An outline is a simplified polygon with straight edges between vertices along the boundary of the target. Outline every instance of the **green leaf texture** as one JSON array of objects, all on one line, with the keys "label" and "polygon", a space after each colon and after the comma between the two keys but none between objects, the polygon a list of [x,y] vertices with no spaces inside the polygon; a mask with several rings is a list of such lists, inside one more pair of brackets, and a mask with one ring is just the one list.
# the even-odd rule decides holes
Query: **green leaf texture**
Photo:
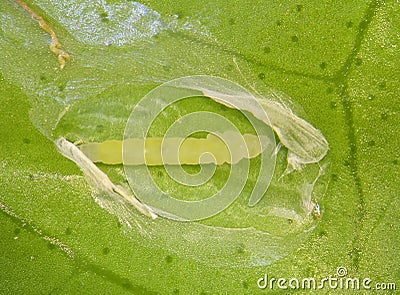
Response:
[{"label": "green leaf texture", "polygon": [[[271,290],[260,290],[256,281],[261,277],[322,279],[336,276],[337,267],[347,267],[348,277],[369,278],[375,283],[396,283],[399,289],[400,180],[399,166],[400,94],[400,3],[396,1],[229,1],[146,1],[139,3],[128,1],[31,1],[27,2],[53,26],[64,48],[73,57],[61,72],[56,56],[49,51],[50,38],[30,15],[13,2],[4,0],[0,8],[1,27],[0,32],[0,233],[0,294],[261,294]],[[284,239],[280,246],[291,249],[271,264],[262,266],[236,265],[215,265],[212,258],[196,260],[198,248],[177,250],[154,246],[140,234],[128,235],[116,216],[108,213],[93,200],[91,188],[77,166],[58,152],[52,140],[62,135],[73,141],[101,141],[122,136],[124,125],[134,104],[151,89],[170,79],[191,74],[206,74],[224,77],[261,91],[271,88],[286,93],[308,121],[322,131],[329,143],[329,186],[320,196],[322,218],[293,250]],[[200,101],[180,105],[186,111],[210,109],[234,118],[237,114]],[[219,247],[236,248],[234,255],[246,254],[247,248],[222,240]],[[123,182],[122,168],[112,169],[102,166],[113,180]],[[322,294],[353,294],[353,290],[323,288]],[[274,284],[274,292],[299,294],[308,290],[280,289]],[[151,131],[156,136],[161,135],[170,120]],[[180,111],[171,110],[170,119]],[[181,250],[191,255],[180,255]]]}]

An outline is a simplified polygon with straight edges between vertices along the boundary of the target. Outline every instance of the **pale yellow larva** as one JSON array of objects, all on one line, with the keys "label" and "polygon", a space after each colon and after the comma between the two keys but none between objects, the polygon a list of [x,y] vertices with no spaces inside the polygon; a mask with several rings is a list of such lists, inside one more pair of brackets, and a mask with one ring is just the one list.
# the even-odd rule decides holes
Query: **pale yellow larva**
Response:
[{"label": "pale yellow larva", "polygon": [[[234,131],[227,131],[223,135],[233,139],[233,143],[228,147],[220,137],[211,133],[205,138],[167,138],[155,137],[143,139],[138,138],[132,139],[127,139],[123,142],[118,140],[108,140],[101,143],[93,143],[83,144],[79,146],[81,150],[88,158],[94,162],[101,162],[105,164],[123,164],[123,159],[122,152],[124,147],[125,152],[124,159],[124,164],[129,165],[141,165],[145,164],[149,166],[166,165],[194,165],[212,163],[220,165],[224,163],[235,163],[244,158],[253,158],[259,155],[268,145],[270,139],[265,136],[258,136],[251,134],[244,134],[243,137],[247,152],[244,154],[240,152],[239,146],[243,141],[240,139],[242,135]],[[209,153],[214,157],[201,156]],[[175,153],[179,150],[179,154]]]}]

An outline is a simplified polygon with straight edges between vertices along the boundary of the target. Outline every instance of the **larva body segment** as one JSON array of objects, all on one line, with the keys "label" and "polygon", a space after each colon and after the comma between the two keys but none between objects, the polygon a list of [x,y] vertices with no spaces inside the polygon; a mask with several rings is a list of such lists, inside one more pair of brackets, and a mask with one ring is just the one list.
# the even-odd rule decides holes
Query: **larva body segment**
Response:
[{"label": "larva body segment", "polygon": [[80,145],[79,147],[84,154],[91,160],[94,162],[101,162],[107,164],[118,164],[122,163],[122,152],[117,152],[122,150],[122,141],[114,140],[109,140],[102,143],[92,143]]},{"label": "larva body segment", "polygon": [[[245,158],[253,158],[259,155],[270,144],[270,138],[266,136],[258,136],[251,134],[243,134],[233,131],[228,131],[220,135],[226,138],[230,138],[232,144],[228,147],[222,139],[217,135],[211,133],[205,138],[182,138],[172,137],[168,138],[156,137],[143,139],[139,138],[127,139],[123,141],[113,140],[108,140],[101,143],[89,143],[78,146],[84,154],[94,162],[101,162],[105,164],[123,164],[122,152],[124,144],[124,150],[129,152],[124,155],[124,165],[141,165],[145,164],[149,166],[168,165],[189,165],[208,164],[213,163],[219,165],[226,163],[234,164]],[[243,141],[246,145],[246,149],[247,153],[243,153]]]}]

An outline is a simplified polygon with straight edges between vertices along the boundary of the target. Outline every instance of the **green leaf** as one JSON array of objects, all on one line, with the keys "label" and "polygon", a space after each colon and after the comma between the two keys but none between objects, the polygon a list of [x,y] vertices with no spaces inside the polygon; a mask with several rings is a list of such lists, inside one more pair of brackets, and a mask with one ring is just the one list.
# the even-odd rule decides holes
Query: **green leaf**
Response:
[{"label": "green leaf", "polygon": [[[399,232],[399,147],[398,133],[400,122],[398,99],[399,91],[399,3],[387,1],[333,3],[323,1],[289,2],[231,1],[228,6],[222,1],[198,2],[176,1],[166,4],[161,1],[147,1],[143,4],[125,1],[102,2],[78,1],[59,2],[43,0],[29,3],[54,29],[63,47],[72,57],[61,71],[56,57],[49,49],[50,37],[27,12],[10,0],[1,5],[0,55],[1,123],[0,218],[2,238],[0,247],[1,293],[65,293],[202,294],[253,294],[259,291],[257,280],[267,274],[269,278],[313,278],[317,280],[336,275],[337,267],[346,267],[350,278],[369,278],[375,283],[397,283],[400,276],[397,239]],[[320,130],[329,142],[329,189],[318,191],[323,219],[311,223],[316,228],[304,234],[302,226],[294,227],[302,233],[292,238],[283,234],[276,250],[266,249],[279,257],[257,266],[219,261],[245,261],[277,237],[254,240],[254,249],[236,239],[218,238],[218,232],[211,236],[190,236],[191,225],[167,220],[152,222],[138,215],[132,230],[94,201],[92,189],[77,166],[58,152],[52,140],[64,135],[70,140],[99,141],[122,138],[126,121],[135,103],[155,86],[174,78],[194,74],[206,74],[224,77],[265,94],[272,88],[285,93],[292,98],[292,108]],[[168,112],[151,131],[156,136],[163,134],[165,128],[184,112],[207,110],[219,113],[238,123],[243,132],[251,130],[240,113],[198,98],[196,102],[185,102]],[[239,205],[211,221],[210,225],[256,226],[266,231],[285,229],[256,219],[264,207],[260,203],[232,221],[228,217],[240,211],[244,198],[239,198]],[[99,165],[115,182],[124,183],[123,168]],[[352,291],[325,287],[327,292],[341,294]],[[179,231],[188,231],[187,240],[179,244]],[[225,171],[223,167],[217,180],[224,180]],[[248,194],[251,184],[247,185],[242,197]],[[193,192],[192,197],[201,196],[203,192]]]}]

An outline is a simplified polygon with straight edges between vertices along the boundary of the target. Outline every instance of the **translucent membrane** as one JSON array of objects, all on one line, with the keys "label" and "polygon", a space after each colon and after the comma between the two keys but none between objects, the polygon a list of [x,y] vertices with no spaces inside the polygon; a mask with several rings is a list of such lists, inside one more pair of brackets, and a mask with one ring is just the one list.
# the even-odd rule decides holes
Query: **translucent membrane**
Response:
[{"label": "translucent membrane", "polygon": [[[156,86],[178,77],[201,74],[221,76],[241,84],[256,83],[257,75],[247,61],[237,58],[237,62],[246,73],[245,78],[236,70],[235,57],[227,51],[211,45],[214,39],[196,20],[167,17],[142,4],[135,2],[122,2],[118,4],[107,4],[103,1],[71,1],[65,2],[41,0],[34,2],[46,19],[53,20],[57,35],[71,59],[61,71],[56,57],[49,50],[50,36],[42,30],[31,16],[10,1],[0,4],[0,70],[4,78],[21,87],[32,103],[31,120],[43,134],[55,143],[63,154],[76,162],[92,186],[94,199],[111,214],[118,216],[125,225],[126,234],[133,242],[149,248],[159,247],[185,258],[194,259],[213,266],[235,266],[239,267],[268,265],[287,255],[305,241],[311,229],[317,226],[312,214],[317,198],[323,195],[327,187],[326,156],[328,144],[321,132],[299,115],[279,93],[262,89],[262,95],[253,95],[264,110],[269,120],[265,121],[263,115],[244,102],[249,94],[237,88],[224,87],[224,82],[215,83],[212,79],[175,81],[174,91],[187,91],[198,96],[178,103],[164,110],[154,122],[154,128],[129,138],[163,137],[169,126],[187,113],[201,109],[220,114],[236,124],[241,134],[255,134],[243,112],[273,129],[277,140],[275,172],[267,190],[253,207],[249,206],[250,196],[258,180],[264,153],[243,159],[249,161],[250,167],[244,187],[236,201],[220,214],[198,222],[183,222],[162,218],[152,219],[137,209],[139,205],[126,184],[126,178],[121,165],[102,165],[100,170],[78,149],[71,148],[72,142],[90,144],[116,140],[123,143],[124,130],[132,110],[143,96]],[[215,166],[215,175],[203,185],[185,186],[174,182],[163,167],[158,165],[147,167],[157,185],[176,199],[190,201],[203,199],[216,192],[223,186],[233,165],[229,162]],[[203,165],[181,165],[194,175]],[[144,114],[152,112],[153,107],[143,108]],[[165,98],[159,97],[154,103],[163,104]],[[198,146],[209,149],[209,144],[204,142]],[[180,165],[173,165],[173,169],[183,168]],[[193,38],[200,38],[200,42],[193,42]],[[201,164],[201,158],[194,162]]]}]

